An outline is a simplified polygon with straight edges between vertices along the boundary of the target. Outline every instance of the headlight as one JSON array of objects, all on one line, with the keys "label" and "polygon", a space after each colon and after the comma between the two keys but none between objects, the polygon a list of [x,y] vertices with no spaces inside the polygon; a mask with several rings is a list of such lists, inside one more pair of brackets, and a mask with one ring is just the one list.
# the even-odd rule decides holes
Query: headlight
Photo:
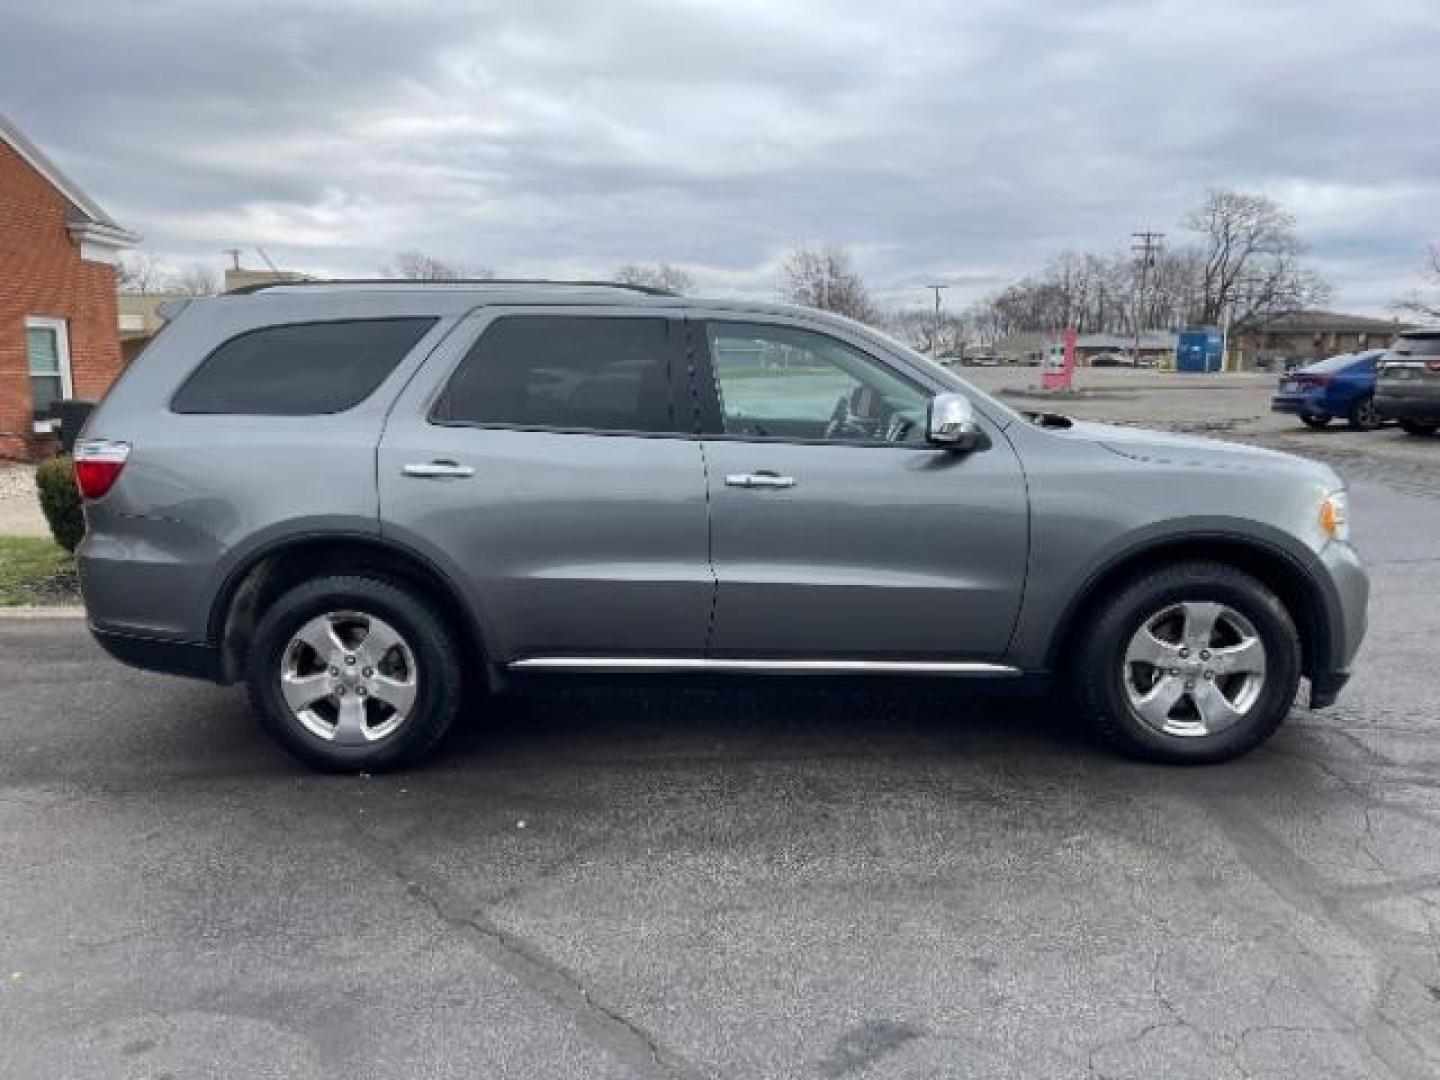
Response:
[{"label": "headlight", "polygon": [[1323,531],[1332,539],[1347,542],[1350,538],[1350,524],[1348,492],[1341,490],[1327,495],[1321,504],[1319,512],[1319,522]]}]

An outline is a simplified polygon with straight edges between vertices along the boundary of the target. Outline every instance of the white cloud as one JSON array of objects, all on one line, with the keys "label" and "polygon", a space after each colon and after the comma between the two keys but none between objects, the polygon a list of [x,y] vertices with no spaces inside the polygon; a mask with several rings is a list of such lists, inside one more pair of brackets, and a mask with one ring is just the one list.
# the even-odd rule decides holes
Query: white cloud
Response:
[{"label": "white cloud", "polygon": [[214,260],[220,247],[263,245],[275,259],[298,268],[369,274],[403,247],[515,274],[604,275],[620,262],[666,260],[687,267],[707,290],[773,296],[778,258],[797,241],[847,243],[875,290],[890,303],[923,303],[925,282],[950,281],[949,303],[964,303],[1066,249],[1121,247],[1142,226],[1169,230],[1210,184],[1266,191],[1285,199],[1338,290],[1337,306],[1376,311],[1418,278],[1419,252],[1440,224],[1440,143],[1427,136],[1440,87],[1437,19],[1428,0],[1350,0],[1101,2],[893,0],[887,4],[785,0],[534,0],[523,5],[260,0],[238,8],[173,2],[140,6],[74,0],[7,12],[0,44],[0,96],[14,117],[115,214],[161,251]]}]

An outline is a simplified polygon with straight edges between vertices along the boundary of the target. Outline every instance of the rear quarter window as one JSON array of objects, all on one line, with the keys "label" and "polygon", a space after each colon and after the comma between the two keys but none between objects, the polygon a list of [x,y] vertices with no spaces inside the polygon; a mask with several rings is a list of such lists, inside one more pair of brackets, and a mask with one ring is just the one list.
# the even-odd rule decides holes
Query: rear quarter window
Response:
[{"label": "rear quarter window", "polygon": [[1440,357],[1440,335],[1426,335],[1422,336],[1402,336],[1397,338],[1392,345],[1392,357],[1404,358],[1411,357],[1431,358]]},{"label": "rear quarter window", "polygon": [[220,414],[294,416],[336,413],[352,408],[368,397],[438,320],[434,318],[394,318],[298,323],[258,328],[229,339],[212,351],[176,392],[171,403],[172,411],[184,414]]}]

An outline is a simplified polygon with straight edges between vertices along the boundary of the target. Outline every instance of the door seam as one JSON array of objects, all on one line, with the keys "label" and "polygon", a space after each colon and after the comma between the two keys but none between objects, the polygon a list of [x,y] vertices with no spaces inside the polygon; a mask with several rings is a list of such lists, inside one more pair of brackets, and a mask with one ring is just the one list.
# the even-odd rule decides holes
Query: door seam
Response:
[{"label": "door seam", "polygon": [[702,427],[694,344],[694,321],[687,318],[684,322],[684,332],[687,379],[690,390],[694,423],[697,436],[696,442],[701,460],[705,499],[707,546],[706,558],[712,585],[703,656],[710,657],[713,650],[713,640],[718,602],[718,589],[719,581],[714,549],[714,518],[709,467]]}]

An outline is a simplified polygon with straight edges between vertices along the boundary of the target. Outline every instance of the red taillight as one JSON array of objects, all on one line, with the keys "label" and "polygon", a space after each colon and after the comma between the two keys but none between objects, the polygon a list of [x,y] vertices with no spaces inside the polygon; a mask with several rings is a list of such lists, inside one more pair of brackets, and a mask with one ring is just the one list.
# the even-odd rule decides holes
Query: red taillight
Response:
[{"label": "red taillight", "polygon": [[1435,359],[1426,361],[1426,368],[1432,372],[1440,373],[1440,359]]},{"label": "red taillight", "polygon": [[130,452],[130,443],[110,440],[87,440],[77,444],[74,453],[74,464],[77,486],[82,496],[88,500],[100,499],[111,489],[124,467]]}]

